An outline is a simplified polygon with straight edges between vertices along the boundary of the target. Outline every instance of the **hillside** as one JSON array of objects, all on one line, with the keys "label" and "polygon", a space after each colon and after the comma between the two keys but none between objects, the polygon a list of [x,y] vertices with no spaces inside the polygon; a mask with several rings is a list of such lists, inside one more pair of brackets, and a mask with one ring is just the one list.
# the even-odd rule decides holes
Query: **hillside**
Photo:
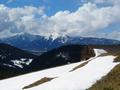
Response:
[{"label": "hillside", "polygon": [[44,53],[36,58],[35,58],[33,62],[32,61],[30,68],[31,66],[33,70],[38,70],[48,68],[54,67],[67,64],[78,62],[89,59],[90,58],[95,56],[95,54],[93,48],[90,47],[86,45],[64,45],[66,46],[62,46],[58,48],[54,49]]},{"label": "hillside", "polygon": [[93,85],[87,90],[119,90],[120,88],[120,72],[119,74],[120,68],[120,54],[117,54],[117,56],[114,60],[114,62],[118,62],[119,64],[112,69],[106,76],[102,77],[102,79],[97,81],[94,85]]},{"label": "hillside", "polygon": [[0,49],[1,47],[0,53],[1,57],[0,66],[0,79],[3,79],[19,75],[36,71],[53,67],[64,65],[77,62],[84,60],[86,60],[90,58],[95,56],[94,50],[88,46],[86,45],[68,45],[57,48],[44,53],[42,55],[38,56],[31,54],[30,53],[19,49],[9,45],[4,44],[0,44]]},{"label": "hillside", "polygon": [[[46,70],[36,72],[20,76],[4,80],[1,80],[0,83],[1,90],[7,90],[9,87],[9,90],[21,90],[26,87],[30,87],[30,88],[26,88],[25,90],[85,90],[92,86],[94,84],[104,76],[108,74],[114,67],[118,65],[118,63],[114,62],[115,56],[110,55],[104,56],[96,56],[98,55],[102,55],[100,54],[107,53],[103,50],[96,49],[95,51],[96,55],[95,57],[91,58],[86,61],[82,61],[74,64],[66,65],[59,67],[53,68]],[[71,70],[81,64],[86,63],[84,62],[88,62],[87,64],[83,65],[83,66],[76,69],[77,70],[71,71]],[[49,78],[52,78],[51,82],[50,80],[49,82]],[[44,82],[41,84],[39,83]],[[31,87],[29,86],[33,86]]]},{"label": "hillside", "polygon": [[25,69],[24,68],[28,66],[33,60],[36,56],[28,52],[17,48],[9,45],[7,44],[0,44],[0,79],[6,78],[6,77],[8,78],[9,77],[18,75],[24,72]]}]

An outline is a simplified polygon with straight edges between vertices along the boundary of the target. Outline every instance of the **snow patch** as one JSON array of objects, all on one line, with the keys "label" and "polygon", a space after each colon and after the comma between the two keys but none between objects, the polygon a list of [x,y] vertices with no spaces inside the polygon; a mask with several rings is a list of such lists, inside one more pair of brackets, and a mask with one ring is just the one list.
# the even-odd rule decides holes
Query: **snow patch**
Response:
[{"label": "snow patch", "polygon": [[8,90],[9,87],[9,90],[22,90],[22,88],[31,84],[39,80],[44,77],[59,77],[49,82],[47,82],[38,86],[32,88],[26,89],[29,90],[85,90],[91,86],[98,80],[99,80],[113,69],[113,68],[118,64],[113,62],[113,61],[115,57],[113,56],[99,56],[101,57],[92,58],[92,60],[86,65],[74,71],[70,72],[69,72],[70,70],[84,62],[84,61],[78,63],[67,65],[66,65],[59,67],[49,69],[33,73],[20,76],[4,80],[1,80],[0,83],[1,90]]},{"label": "snow patch", "polygon": [[60,77],[55,79],[50,82],[45,83],[41,85],[28,89],[29,90],[85,90],[94,84],[97,80],[101,79],[101,78],[112,70],[112,69],[118,64],[114,63],[113,62],[114,57],[112,56],[105,56],[103,57],[99,57],[91,61],[86,65],[83,67],[72,72],[66,73],[64,74]]},{"label": "snow patch", "polygon": [[65,59],[65,60],[69,60],[69,54],[64,52],[60,52],[60,53],[55,56],[57,57],[61,57]]},{"label": "snow patch", "polygon": [[73,68],[84,62],[83,60],[82,62],[74,63],[75,64],[66,65],[59,67],[57,67],[53,68],[40,71],[29,74],[23,75],[16,77],[4,80],[0,80],[0,90],[9,90],[7,89],[12,90],[24,90],[22,88],[28,85],[30,85],[30,84],[35,82],[45,77],[59,77],[66,73],[67,73]]},{"label": "snow patch", "polygon": [[22,66],[23,62],[22,61],[16,60],[11,60],[11,63],[12,61],[14,65],[18,67],[23,68],[23,64]]},{"label": "snow patch", "polygon": [[15,67],[9,64],[5,64],[5,63],[2,65],[6,66],[15,68]]},{"label": "snow patch", "polygon": [[102,54],[107,53],[107,51],[103,49],[94,49],[94,51],[96,55],[96,57]]},{"label": "snow patch", "polygon": [[29,65],[33,60],[34,59],[29,59],[26,63],[26,65]]},{"label": "snow patch", "polygon": [[16,66],[21,68],[25,67],[22,65],[28,65],[34,60],[32,59],[28,59],[22,58],[19,60],[11,60],[12,63]]}]

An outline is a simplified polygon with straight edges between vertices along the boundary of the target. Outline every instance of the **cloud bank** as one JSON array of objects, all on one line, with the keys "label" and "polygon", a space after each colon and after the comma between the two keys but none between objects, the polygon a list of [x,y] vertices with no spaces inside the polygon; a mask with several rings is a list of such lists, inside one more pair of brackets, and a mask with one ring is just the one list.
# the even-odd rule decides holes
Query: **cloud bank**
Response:
[{"label": "cloud bank", "polygon": [[[104,33],[104,31],[102,32],[103,29],[110,26],[111,24],[116,23],[120,23],[120,1],[118,0],[111,0],[108,2],[108,0],[94,0],[94,2],[91,0],[91,2],[88,2],[79,7],[75,12],[65,11],[60,11],[55,14],[56,15],[51,16],[47,16],[44,12],[44,7],[38,7],[28,6],[17,8],[11,8],[7,7],[4,5],[0,5],[0,36],[3,37],[14,35],[18,33],[22,33],[26,32],[31,34],[35,34],[39,35],[48,36],[52,34],[53,35],[56,37],[62,35],[77,36],[81,36],[90,37],[88,36],[97,37],[95,36],[102,37],[106,37],[111,38],[120,40],[120,35],[118,36],[119,33],[116,31],[115,30],[111,32]],[[96,3],[111,3],[113,4],[105,7],[98,7]],[[101,32],[103,33],[98,33]]]}]

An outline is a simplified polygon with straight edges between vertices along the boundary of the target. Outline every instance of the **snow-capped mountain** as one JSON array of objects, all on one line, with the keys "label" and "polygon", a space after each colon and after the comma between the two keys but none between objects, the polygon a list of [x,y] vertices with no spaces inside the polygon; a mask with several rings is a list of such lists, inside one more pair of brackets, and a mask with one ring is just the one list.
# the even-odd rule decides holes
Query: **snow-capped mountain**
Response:
[{"label": "snow-capped mountain", "polygon": [[6,38],[2,38],[0,42],[9,44],[22,49],[35,52],[42,52],[46,51],[59,47],[63,45],[72,44],[88,45],[94,44],[97,45],[107,45],[120,44],[120,41],[107,39],[101,38],[93,38],[77,37],[61,36],[62,37],[53,38],[53,36],[52,35],[48,37],[36,35],[33,35],[26,33],[18,35],[12,37]]}]

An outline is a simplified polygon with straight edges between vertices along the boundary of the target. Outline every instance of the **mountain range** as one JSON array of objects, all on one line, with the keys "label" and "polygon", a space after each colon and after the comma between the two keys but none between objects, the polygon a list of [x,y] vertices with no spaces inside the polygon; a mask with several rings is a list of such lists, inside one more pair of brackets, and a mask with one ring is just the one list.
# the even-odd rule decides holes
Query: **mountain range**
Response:
[{"label": "mountain range", "polygon": [[84,37],[77,37],[63,36],[55,38],[54,39],[52,35],[48,37],[36,35],[33,35],[26,33],[23,34],[17,35],[7,38],[2,38],[0,39],[0,43],[4,43],[9,44],[16,47],[21,49],[26,50],[33,52],[41,52],[39,53],[45,52],[49,50],[51,50],[58,47],[65,45],[75,44],[86,45],[109,45],[120,44],[120,41],[116,40],[106,39],[102,38],[98,38]]}]

